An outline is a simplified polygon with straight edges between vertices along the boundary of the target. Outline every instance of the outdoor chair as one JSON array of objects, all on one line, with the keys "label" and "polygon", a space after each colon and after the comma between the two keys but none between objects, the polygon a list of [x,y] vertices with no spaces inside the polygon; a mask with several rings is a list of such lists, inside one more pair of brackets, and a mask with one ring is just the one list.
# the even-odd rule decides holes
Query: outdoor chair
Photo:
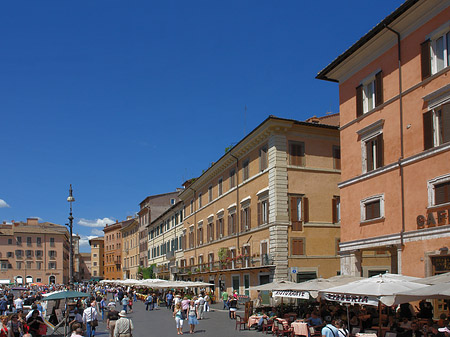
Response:
[{"label": "outdoor chair", "polygon": [[263,318],[262,328],[262,332],[266,332],[267,335],[269,331],[269,327],[272,331],[273,329],[273,323],[274,325],[273,321],[266,319],[268,318]]},{"label": "outdoor chair", "polygon": [[293,336],[293,329],[289,327],[284,327],[283,323],[279,322],[277,322],[278,328],[277,327],[277,332],[276,336]]},{"label": "outdoor chair", "polygon": [[236,315],[236,324],[235,329],[237,330],[239,326],[239,331],[241,330],[241,326],[245,327],[242,329],[246,330],[245,329],[247,322],[238,315]]}]

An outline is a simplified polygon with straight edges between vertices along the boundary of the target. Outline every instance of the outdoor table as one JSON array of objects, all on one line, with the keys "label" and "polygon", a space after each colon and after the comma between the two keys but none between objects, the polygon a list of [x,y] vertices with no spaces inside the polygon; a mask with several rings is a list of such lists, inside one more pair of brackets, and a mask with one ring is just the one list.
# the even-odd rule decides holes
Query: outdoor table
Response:
[{"label": "outdoor table", "polygon": [[308,324],[304,322],[295,322],[291,323],[291,328],[292,326],[295,335],[300,335],[309,336],[309,331]]},{"label": "outdoor table", "polygon": [[253,315],[254,316],[250,316],[248,320],[248,324],[247,324],[250,329],[252,325],[257,324],[258,324],[261,317]]},{"label": "outdoor table", "polygon": [[285,328],[288,328],[289,327],[289,323],[288,320],[281,318],[277,318],[278,321],[282,323]]}]

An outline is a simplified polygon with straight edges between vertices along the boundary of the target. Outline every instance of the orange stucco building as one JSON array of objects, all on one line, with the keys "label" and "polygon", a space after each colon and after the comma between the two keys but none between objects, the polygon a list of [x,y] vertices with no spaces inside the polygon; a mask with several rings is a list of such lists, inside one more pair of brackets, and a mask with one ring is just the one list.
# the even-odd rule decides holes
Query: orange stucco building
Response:
[{"label": "orange stucco building", "polygon": [[[342,174],[339,186],[342,205],[341,212],[341,239],[340,248],[342,273],[364,275],[383,270],[421,277],[450,271],[450,85],[450,0],[408,0],[319,73],[317,79],[339,82],[340,118],[340,129],[342,156]],[[388,258],[368,265],[366,257],[367,252],[387,254]]]},{"label": "orange stucco building", "polygon": [[122,279],[123,274],[122,248],[123,246],[122,233],[121,229],[127,226],[136,220],[130,218],[124,221],[105,226],[103,230],[105,234],[104,235],[104,275],[105,279],[114,280],[118,280]]}]

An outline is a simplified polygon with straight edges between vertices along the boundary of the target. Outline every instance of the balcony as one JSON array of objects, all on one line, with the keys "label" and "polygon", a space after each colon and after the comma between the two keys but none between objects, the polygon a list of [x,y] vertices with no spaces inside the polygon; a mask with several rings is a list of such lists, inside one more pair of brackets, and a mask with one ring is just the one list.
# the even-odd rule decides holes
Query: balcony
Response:
[{"label": "balcony", "polygon": [[217,261],[199,264],[197,265],[183,266],[178,268],[179,274],[184,275],[188,275],[202,273],[231,270],[251,268],[255,268],[267,266],[272,266],[273,261],[268,254],[263,254],[263,257],[257,256],[245,256],[234,258],[228,258],[222,261]]},{"label": "balcony", "polygon": [[166,259],[169,260],[174,258],[175,256],[175,255],[174,251],[168,251],[166,254]]}]

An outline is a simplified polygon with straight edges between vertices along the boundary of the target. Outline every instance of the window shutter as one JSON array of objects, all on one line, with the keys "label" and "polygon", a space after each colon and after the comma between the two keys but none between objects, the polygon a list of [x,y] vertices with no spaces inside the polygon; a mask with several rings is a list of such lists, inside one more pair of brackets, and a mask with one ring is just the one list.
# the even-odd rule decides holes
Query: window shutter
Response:
[{"label": "window shutter", "polygon": [[375,106],[379,106],[379,105],[383,104],[383,83],[382,70],[375,75]]},{"label": "window shutter", "polygon": [[228,218],[228,235],[231,235],[232,233],[231,217],[231,215],[229,215]]},{"label": "window shutter", "polygon": [[356,116],[359,117],[363,115],[363,87],[364,86],[360,85],[356,88]]},{"label": "window shutter", "polygon": [[250,231],[251,228],[251,209],[249,206],[247,209],[247,226]]},{"label": "window shutter", "polygon": [[374,140],[368,140],[366,144],[366,162],[367,168],[366,166],[367,171],[372,171],[374,166],[373,159],[373,144]]},{"label": "window shutter", "polygon": [[337,223],[338,222],[337,219],[337,202],[336,198],[333,198],[332,201],[332,221],[333,223]]},{"label": "window shutter", "polygon": [[304,197],[302,201],[303,209],[303,223],[305,223],[309,222],[309,201],[307,197]]},{"label": "window shutter", "polygon": [[219,239],[220,231],[219,219],[217,219],[216,222],[216,239]]},{"label": "window shutter", "polygon": [[431,41],[428,39],[421,44],[421,64],[422,80],[423,80],[431,76],[431,62],[430,49],[430,45]]},{"label": "window shutter", "polygon": [[377,168],[382,167],[384,164],[383,151],[383,134],[379,134],[381,135],[377,136],[377,153],[376,151],[377,159]]},{"label": "window shutter", "polygon": [[258,202],[257,205],[257,223],[259,227],[262,223],[262,216],[261,211],[262,213],[262,206],[261,202]]},{"label": "window shutter", "polygon": [[241,209],[240,214],[240,228],[241,226],[240,231],[243,232],[244,230],[244,222],[245,224],[244,217],[244,211],[245,210]]},{"label": "window shutter", "polygon": [[432,111],[429,111],[423,114],[423,119],[424,139],[424,151],[433,147],[433,126],[432,115]]},{"label": "window shutter", "polygon": [[293,239],[292,242],[292,255],[304,255],[303,248],[303,240],[301,239]]},{"label": "window shutter", "polygon": [[448,203],[450,200],[450,183],[448,182],[447,182],[435,185],[435,205],[439,205],[441,204]]},{"label": "window shutter", "polygon": [[269,207],[270,205],[269,200],[267,200],[266,207],[266,214],[267,224],[269,223],[269,219],[270,209],[269,211],[270,207]]},{"label": "window shutter", "polygon": [[297,208],[297,198],[295,197],[290,197],[290,215],[291,221],[292,223],[299,220],[298,218],[297,220],[297,213],[298,215]]}]

